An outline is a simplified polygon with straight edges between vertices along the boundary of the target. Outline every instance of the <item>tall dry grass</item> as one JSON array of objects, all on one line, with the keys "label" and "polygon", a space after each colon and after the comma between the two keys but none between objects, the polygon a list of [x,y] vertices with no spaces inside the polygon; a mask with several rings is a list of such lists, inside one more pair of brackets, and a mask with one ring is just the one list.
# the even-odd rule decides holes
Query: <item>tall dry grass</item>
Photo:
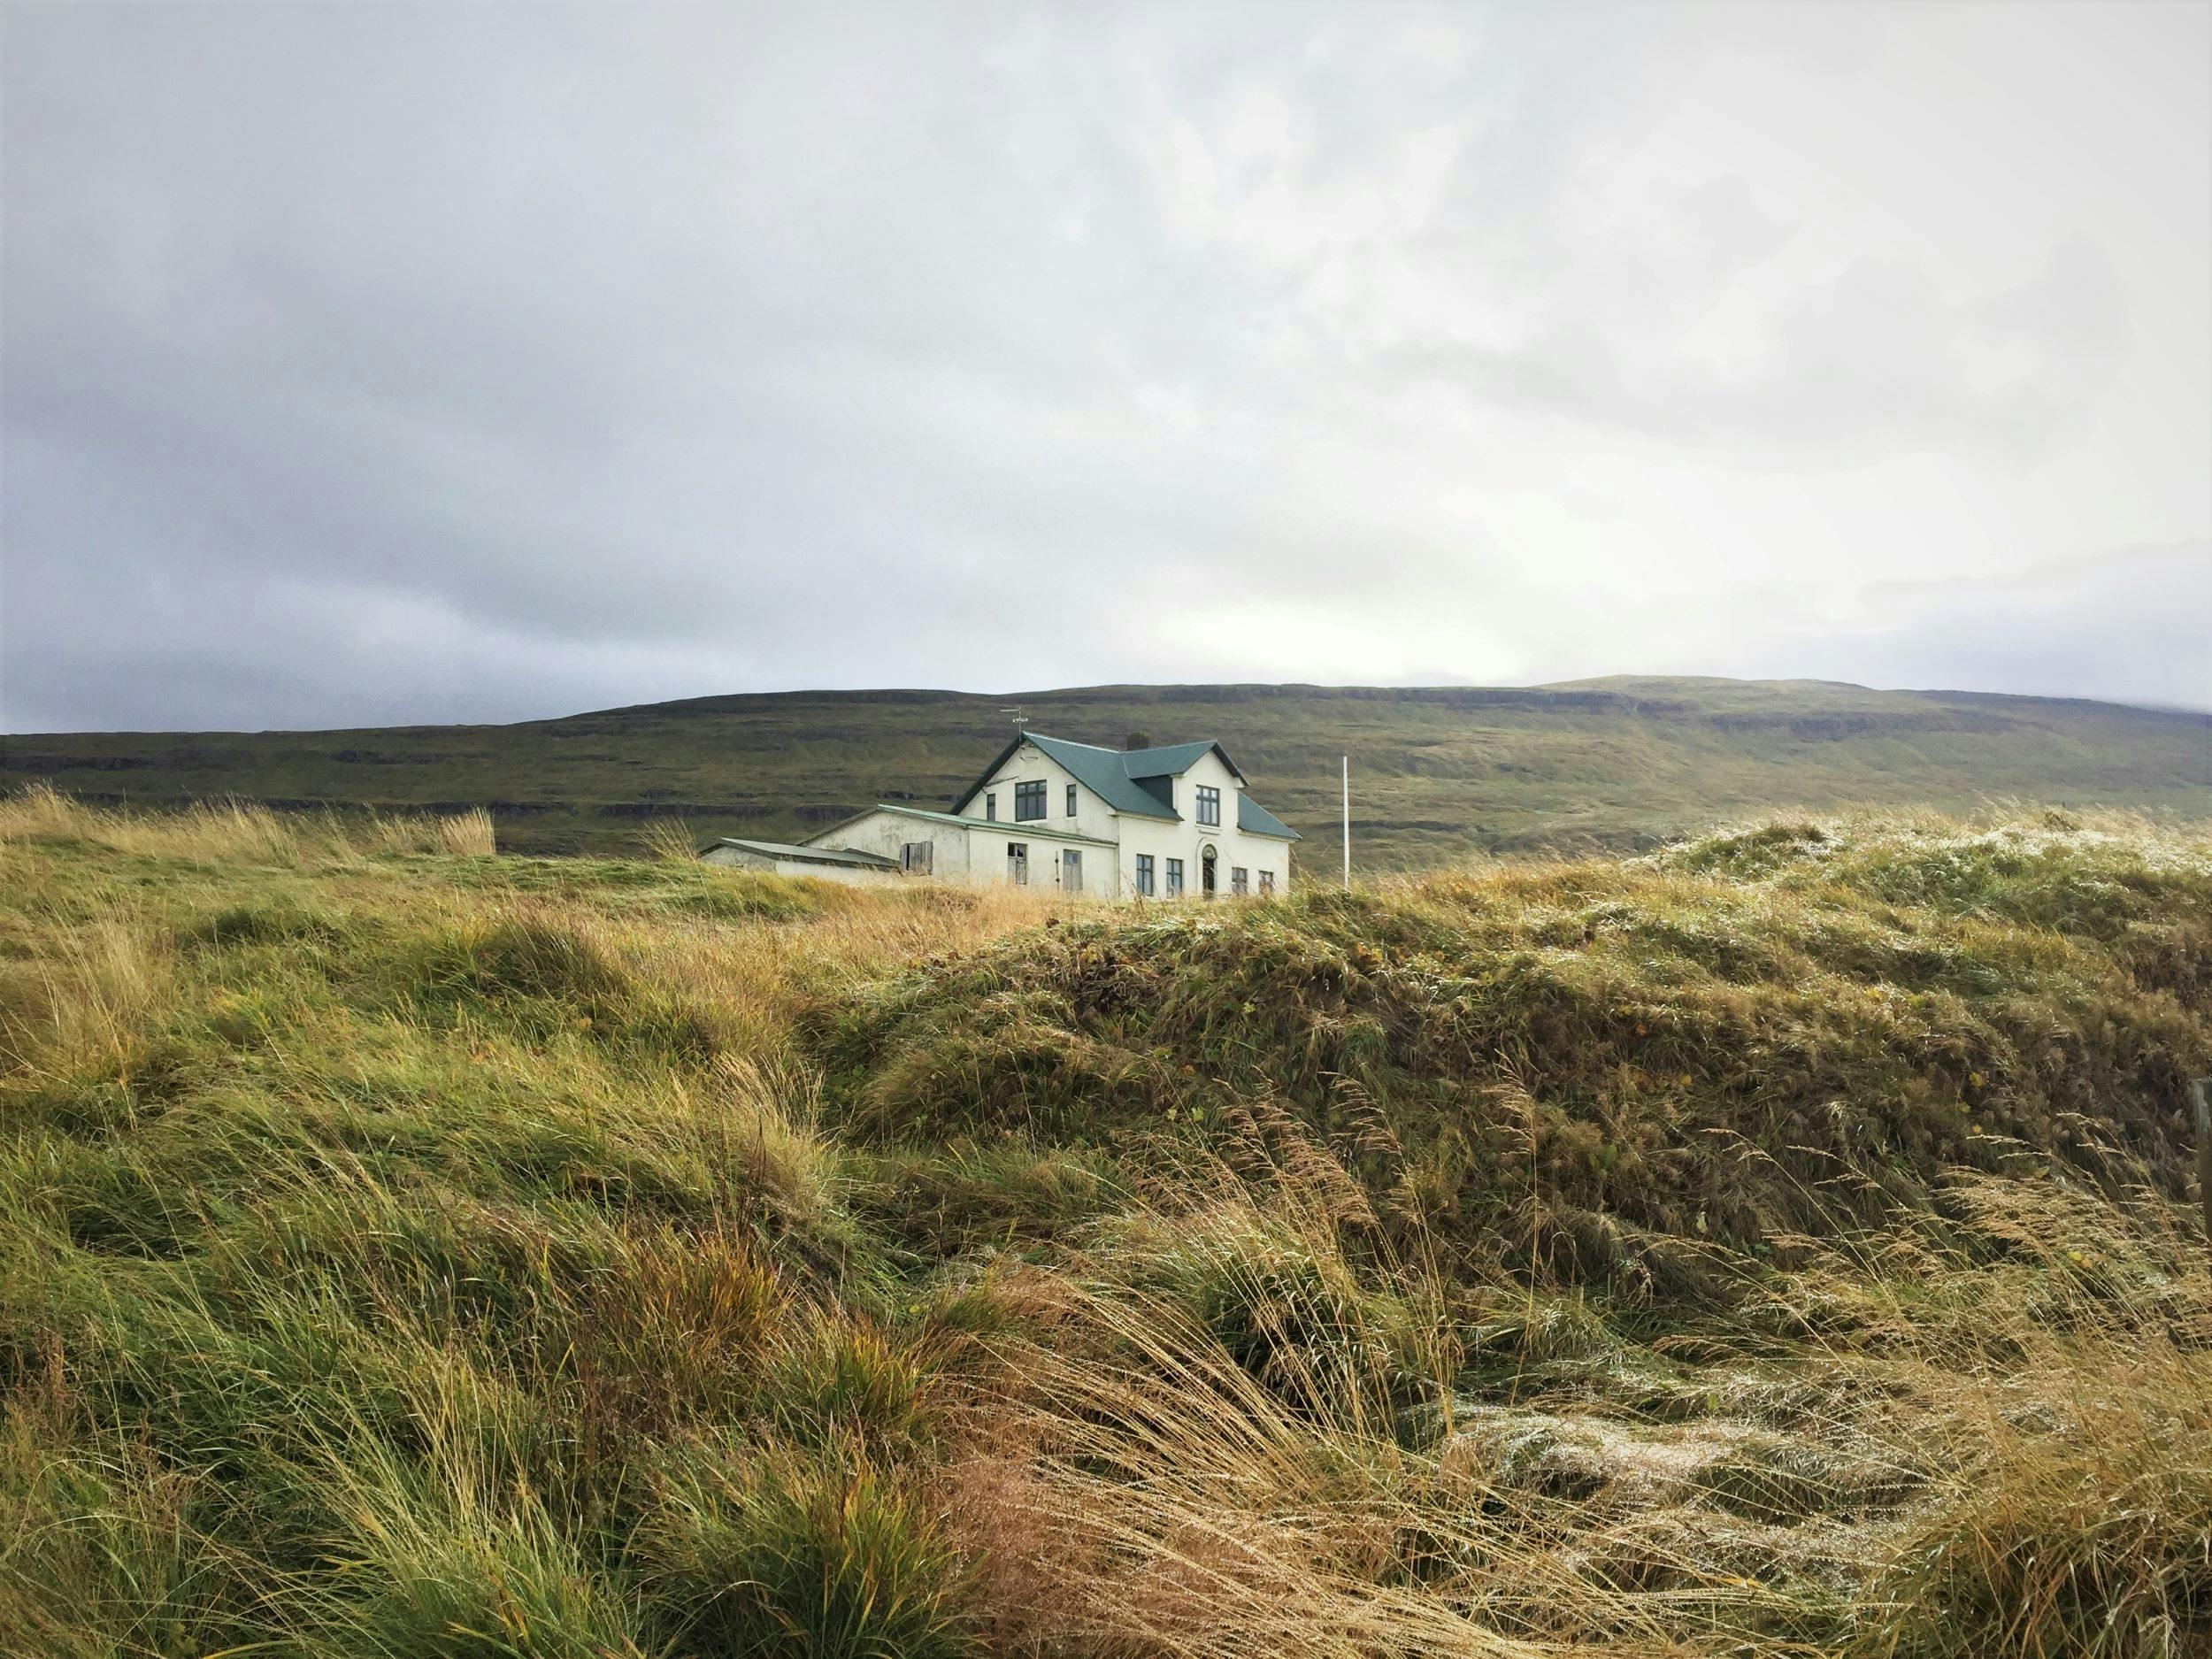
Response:
[{"label": "tall dry grass", "polygon": [[680,863],[697,857],[699,843],[696,834],[683,819],[659,818],[652,821],[637,837],[640,856],[649,860]]},{"label": "tall dry grass", "polygon": [[[1333,1356],[1390,1343],[1358,1294],[1299,1297],[1255,1241],[1221,1276],[1263,1291],[1266,1313],[1299,1337],[1287,1368],[1259,1368],[1203,1302],[1095,1280],[1054,1302],[1048,1328],[1002,1347],[1011,1402],[986,1410],[946,1479],[953,1510],[987,1566],[998,1638],[1017,1647],[1052,1632],[1098,1654],[1719,1652],[2181,1659],[2212,1631],[2212,1276],[2174,1212],[1966,1176],[1953,1195],[1966,1226],[1931,1229],[1903,1253],[1886,1234],[1840,1239],[1740,1316],[1751,1325],[1708,1346],[1711,1359],[1686,1374],[1658,1357],[1701,1344],[1642,1346],[1598,1325],[1528,1373],[1522,1403],[1480,1392],[1427,1413],[1392,1400],[1386,1366],[1344,1367]],[[2027,1253],[1992,1262],[2007,1238]]]},{"label": "tall dry grass", "polygon": [[281,813],[252,803],[234,800],[200,803],[180,811],[127,812],[89,806],[38,783],[0,799],[0,845],[76,842],[114,853],[170,858],[295,865],[358,856],[419,854],[487,856],[495,850],[490,814],[481,809],[450,816],[396,816],[361,812]]},{"label": "tall dry grass", "polygon": [[0,1065],[47,1086],[74,1079],[112,1079],[127,1087],[143,1065],[147,1033],[176,1002],[175,964],[165,941],[150,930],[113,915],[100,915],[81,926],[56,931],[47,953],[30,961],[0,966]]},{"label": "tall dry grass", "polygon": [[2163,1084],[2194,1049],[2207,887],[2185,841],[2133,862],[2127,839],[2030,824],[2022,834],[1773,826],[1640,864],[1492,868],[1395,889],[1174,914],[921,886],[872,892],[659,862],[487,860],[473,837],[207,813],[166,827],[32,795],[0,815],[0,1655],[357,1654],[1312,1655],[2186,1655],[2212,1633],[2211,1261],[2171,1185]]}]

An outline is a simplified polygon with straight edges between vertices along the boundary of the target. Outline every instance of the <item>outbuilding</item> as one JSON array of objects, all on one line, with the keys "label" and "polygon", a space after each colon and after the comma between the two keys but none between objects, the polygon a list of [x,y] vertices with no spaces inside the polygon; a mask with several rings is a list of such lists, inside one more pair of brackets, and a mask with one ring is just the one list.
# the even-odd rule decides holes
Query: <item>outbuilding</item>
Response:
[{"label": "outbuilding", "polygon": [[859,885],[871,885],[898,878],[902,872],[898,863],[859,849],[726,838],[716,841],[701,849],[698,855],[704,863],[793,876],[806,876]]}]

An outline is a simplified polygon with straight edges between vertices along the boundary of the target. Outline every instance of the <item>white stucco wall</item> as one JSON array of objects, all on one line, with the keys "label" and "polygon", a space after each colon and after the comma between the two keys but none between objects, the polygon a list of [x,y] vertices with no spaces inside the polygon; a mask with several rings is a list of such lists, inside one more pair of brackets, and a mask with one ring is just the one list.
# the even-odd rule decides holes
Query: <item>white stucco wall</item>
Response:
[{"label": "white stucco wall", "polygon": [[1009,842],[1024,842],[1029,847],[1029,883],[1031,888],[1051,893],[1062,887],[1062,851],[1071,848],[1082,855],[1084,891],[1095,896],[1113,898],[1120,892],[1114,845],[1107,840],[1072,842],[1054,833],[1067,821],[1024,824],[1010,823],[957,825],[881,809],[825,833],[820,844],[872,853],[895,861],[906,841],[932,841],[934,879],[987,885],[1007,880]]},{"label": "white stucco wall", "polygon": [[[1155,858],[1155,897],[1166,897],[1166,859],[1178,856],[1185,863],[1185,898],[1202,898],[1202,853],[1209,844],[1216,849],[1219,897],[1232,896],[1232,870],[1241,864],[1248,872],[1248,895],[1257,897],[1259,872],[1273,872],[1277,897],[1289,891],[1289,845],[1285,840],[1248,834],[1237,828],[1239,787],[1235,775],[1215,755],[1208,754],[1176,780],[1175,805],[1183,817],[1179,823],[1129,817],[1121,819],[1121,869],[1124,892],[1136,893],[1136,856],[1147,853]],[[1221,791],[1221,825],[1203,827],[1195,822],[1198,787],[1211,787]]]},{"label": "white stucco wall", "polygon": [[1010,844],[1021,843],[1028,849],[1028,887],[1049,893],[1064,890],[1063,853],[1072,850],[1081,856],[1081,891],[1093,897],[1115,898],[1121,891],[1117,864],[1118,848],[1105,838],[1089,838],[1079,841],[1065,839],[1066,833],[1054,833],[1067,820],[1064,815],[1060,819],[1018,824],[1008,822],[973,826],[968,832],[971,860],[979,881],[1006,881]]},{"label": "white stucco wall", "polygon": [[897,862],[906,841],[933,842],[933,876],[938,879],[965,881],[971,879],[968,837],[961,828],[894,811],[879,810],[824,833],[820,844],[869,853]]},{"label": "white stucco wall", "polygon": [[[1289,891],[1289,843],[1275,838],[1248,834],[1238,828],[1238,798],[1242,792],[1235,775],[1216,754],[1208,753],[1177,781],[1177,806],[1185,815],[1196,861],[1208,843],[1216,848],[1220,895],[1231,895],[1233,868],[1242,865],[1248,872],[1248,895],[1257,896],[1259,872],[1267,871],[1274,874],[1276,896]],[[1200,826],[1195,823],[1196,791],[1201,785],[1221,790],[1221,824],[1217,826]],[[1198,864],[1192,863],[1188,879],[1192,892],[1199,887]]]},{"label": "white stucco wall", "polygon": [[1131,816],[1121,819],[1122,835],[1118,860],[1121,892],[1136,897],[1136,858],[1139,854],[1150,854],[1155,859],[1153,898],[1166,897],[1166,859],[1172,856],[1185,857],[1187,865],[1193,843],[1187,826]]}]

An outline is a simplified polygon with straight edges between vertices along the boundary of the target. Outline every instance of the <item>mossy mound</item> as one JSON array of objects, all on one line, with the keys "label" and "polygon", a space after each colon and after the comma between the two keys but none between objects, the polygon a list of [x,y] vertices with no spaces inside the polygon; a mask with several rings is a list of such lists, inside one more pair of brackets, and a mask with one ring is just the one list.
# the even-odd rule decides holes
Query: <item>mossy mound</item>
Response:
[{"label": "mossy mound", "polygon": [[961,1135],[1096,1138],[1124,1149],[1168,1138],[1233,1141],[1238,1114],[1256,1102],[1286,1114],[1359,1176],[1379,1216],[1412,1205],[1467,1241],[1534,1209],[1549,1253],[1569,1272],[1649,1274],[1637,1234],[1753,1243],[1834,1220],[1924,1205],[1939,1171],[1955,1165],[1995,1170],[2024,1154],[2101,1180],[2184,1190],[2190,1152],[2181,1112],[2186,1078],[2212,1063],[2212,869],[2185,844],[2086,831],[2056,820],[1982,834],[1947,826],[1782,826],[1709,837],[1638,862],[1493,870],[1352,895],[1317,888],[1285,901],[1187,912],[1124,911],[1029,933],[825,1002],[811,1033],[851,1129],[886,1141]]}]

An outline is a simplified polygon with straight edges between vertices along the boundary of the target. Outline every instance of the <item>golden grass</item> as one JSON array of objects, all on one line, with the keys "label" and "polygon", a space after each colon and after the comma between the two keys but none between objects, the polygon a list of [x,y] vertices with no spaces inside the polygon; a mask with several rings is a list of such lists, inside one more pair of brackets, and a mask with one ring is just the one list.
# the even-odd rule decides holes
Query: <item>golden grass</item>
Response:
[{"label": "golden grass", "polygon": [[107,851],[145,856],[297,866],[365,856],[425,853],[481,856],[495,850],[491,818],[481,808],[455,816],[396,816],[334,813],[281,814],[261,805],[235,800],[202,803],[182,811],[134,814],[90,807],[39,784],[0,799],[0,845],[66,841],[83,842]]},{"label": "golden grass", "polygon": [[699,840],[683,819],[655,819],[637,837],[639,856],[649,860],[680,863],[694,859],[697,856]]},{"label": "golden grass", "polygon": [[[2203,1634],[2212,1562],[2212,1294],[2203,1261],[2170,1258],[2172,1214],[2154,1208],[2124,1222],[2096,1199],[1979,1179],[1957,1193],[2048,1247],[2034,1260],[1993,1267],[1927,1240],[1907,1258],[1874,1236],[1840,1240],[1775,1295],[1798,1325],[1857,1300],[1849,1340],[1741,1340],[1740,1359],[1708,1368],[1701,1410],[1687,1422],[1620,1410],[1583,1393],[1620,1363],[1594,1354],[1577,1394],[1525,1405],[1463,1404],[1410,1438],[1380,1392],[1381,1375],[1314,1365],[1310,1331],[1297,1379],[1256,1375],[1178,1299],[1096,1282],[1054,1305],[1048,1332],[1001,1351],[1018,1406],[993,1408],[974,1427],[972,1455],[946,1475],[955,1515],[988,1561],[1000,1638],[1012,1646],[1056,1632],[1084,1653],[1436,1655],[1842,1651],[1866,1655],[2120,1654],[2180,1659]],[[1923,1332],[1913,1308],[1932,1294],[1970,1308],[1978,1355],[1963,1359],[1954,1331]],[[1333,1337],[1360,1348],[1379,1340],[1348,1301]]]},{"label": "golden grass", "polygon": [[[2212,1632],[2212,1260],[2170,1181],[2158,1079],[2193,1053],[2203,841],[2125,826],[1776,826],[1634,863],[1493,866],[1398,888],[1188,914],[921,886],[872,892],[660,861],[562,864],[486,859],[480,829],[211,810],[168,821],[98,812],[34,791],[0,810],[0,1653],[434,1653],[472,1632],[490,1652],[1013,1655],[1023,1656],[1789,1655],[2181,1657]],[[1910,1135],[2088,1071],[2111,1109],[2047,1112],[2053,1141],[1945,1171]],[[954,1109],[991,1076],[1038,1117],[909,1116],[875,1134],[870,1091],[949,1033]],[[1710,1190],[1660,1193],[1624,1269],[1559,1247],[1570,1225],[1624,1240],[1623,1146]],[[1789,1185],[1793,1224],[1724,1233],[1722,1199]],[[1161,1087],[1153,1115],[1113,1121],[1110,1062]],[[1793,1139],[1846,1138],[1827,1178],[1784,1168]],[[1738,1102],[1685,1152],[1678,1102]],[[1976,1083],[1957,1046],[1971,1039],[2013,1069]],[[1009,1008],[1028,1048],[990,1046]]]},{"label": "golden grass", "polygon": [[166,943],[150,930],[108,913],[66,930],[56,929],[49,951],[29,962],[0,963],[0,1064],[47,1085],[79,1079],[111,1078],[127,1088],[142,1069],[146,1033],[175,1001],[175,964]]}]

